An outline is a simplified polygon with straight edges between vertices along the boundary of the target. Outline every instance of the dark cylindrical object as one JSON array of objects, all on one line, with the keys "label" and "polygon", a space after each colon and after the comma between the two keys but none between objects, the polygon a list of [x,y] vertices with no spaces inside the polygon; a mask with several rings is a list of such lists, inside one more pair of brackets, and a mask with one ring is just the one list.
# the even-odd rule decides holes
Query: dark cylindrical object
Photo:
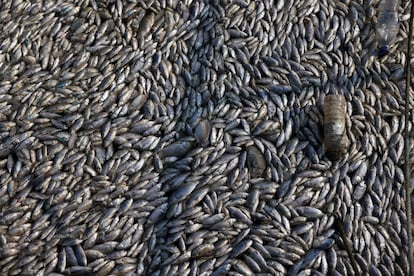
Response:
[{"label": "dark cylindrical object", "polygon": [[325,153],[328,158],[333,161],[339,160],[345,152],[347,144],[346,133],[346,127],[345,123],[346,119],[346,101],[343,95],[327,95],[324,100],[324,141]]}]

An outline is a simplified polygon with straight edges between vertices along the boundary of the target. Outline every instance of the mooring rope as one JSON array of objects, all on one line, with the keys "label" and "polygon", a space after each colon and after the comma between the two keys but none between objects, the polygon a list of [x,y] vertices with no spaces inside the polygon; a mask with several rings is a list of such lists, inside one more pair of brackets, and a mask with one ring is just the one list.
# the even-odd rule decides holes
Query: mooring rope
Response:
[{"label": "mooring rope", "polygon": [[339,217],[339,215],[334,215],[334,224],[337,229],[339,232],[340,237],[341,237],[349,258],[350,262],[355,274],[355,276],[360,276],[361,274],[359,270],[354,257],[353,246],[350,242],[346,235],[343,224]]},{"label": "mooring rope", "polygon": [[406,80],[405,103],[405,110],[404,114],[405,118],[404,141],[404,156],[405,162],[404,166],[405,184],[405,190],[406,198],[405,203],[406,207],[407,223],[408,246],[409,275],[414,276],[414,252],[413,248],[412,225],[412,215],[410,178],[409,155],[410,146],[409,143],[409,110],[409,97],[411,89],[411,55],[412,47],[413,25],[414,6],[411,0],[411,8],[409,24],[409,32],[407,41],[408,45],[407,51],[406,70]]}]

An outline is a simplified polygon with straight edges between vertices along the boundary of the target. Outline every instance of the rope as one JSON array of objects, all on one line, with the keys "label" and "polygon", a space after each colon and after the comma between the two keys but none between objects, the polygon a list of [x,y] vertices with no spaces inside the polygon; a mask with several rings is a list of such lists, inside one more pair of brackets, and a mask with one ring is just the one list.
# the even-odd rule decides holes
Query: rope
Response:
[{"label": "rope", "polygon": [[353,253],[353,246],[350,242],[346,235],[342,221],[339,219],[339,215],[334,215],[334,224],[338,231],[339,231],[340,237],[341,237],[348,255],[350,262],[355,274],[355,276],[360,276],[361,274],[356,263]]},{"label": "rope", "polygon": [[405,105],[405,110],[404,114],[405,118],[404,141],[404,156],[405,162],[404,166],[405,184],[405,193],[406,195],[405,202],[407,218],[407,225],[408,245],[408,254],[409,270],[408,275],[414,276],[414,252],[413,248],[412,225],[412,217],[410,180],[409,157],[409,130],[408,126],[409,122],[409,96],[411,89],[411,59],[412,45],[411,41],[413,34],[413,24],[414,6],[411,1],[411,10],[409,24],[409,32],[407,41],[408,45],[407,51],[406,72],[406,82]]}]

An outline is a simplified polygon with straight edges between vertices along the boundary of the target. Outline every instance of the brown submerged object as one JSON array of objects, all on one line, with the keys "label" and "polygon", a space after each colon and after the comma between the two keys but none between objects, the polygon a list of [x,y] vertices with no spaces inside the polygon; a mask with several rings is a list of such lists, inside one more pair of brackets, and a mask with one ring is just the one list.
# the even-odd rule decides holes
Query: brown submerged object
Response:
[{"label": "brown submerged object", "polygon": [[247,165],[249,169],[251,177],[254,178],[259,178],[263,176],[264,171],[266,167],[266,162],[264,158],[262,153],[260,151],[256,146],[249,146],[247,149]]},{"label": "brown submerged object", "polygon": [[347,147],[346,128],[345,121],[346,123],[346,101],[343,95],[327,95],[324,100],[324,143],[325,153],[328,158],[333,161],[339,160],[345,152]]}]

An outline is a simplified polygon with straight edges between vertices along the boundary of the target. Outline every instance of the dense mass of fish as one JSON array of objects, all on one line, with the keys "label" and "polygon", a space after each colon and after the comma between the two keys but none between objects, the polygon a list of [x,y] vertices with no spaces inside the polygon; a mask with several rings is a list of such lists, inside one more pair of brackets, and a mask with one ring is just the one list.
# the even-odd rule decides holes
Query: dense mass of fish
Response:
[{"label": "dense mass of fish", "polygon": [[[401,6],[401,29],[390,55],[382,59],[377,59],[374,26],[378,1],[331,0],[271,1],[234,0],[70,1],[13,0],[0,2],[0,272],[9,275],[47,274],[100,275],[254,275],[260,273],[278,275],[352,275],[357,272],[374,275],[404,275],[408,269],[406,219],[403,188],[404,70],[409,0]],[[346,135],[350,145],[340,160],[332,162],[323,154],[323,99],[329,92],[344,95],[347,107]],[[358,269],[352,266],[349,251]]]}]

